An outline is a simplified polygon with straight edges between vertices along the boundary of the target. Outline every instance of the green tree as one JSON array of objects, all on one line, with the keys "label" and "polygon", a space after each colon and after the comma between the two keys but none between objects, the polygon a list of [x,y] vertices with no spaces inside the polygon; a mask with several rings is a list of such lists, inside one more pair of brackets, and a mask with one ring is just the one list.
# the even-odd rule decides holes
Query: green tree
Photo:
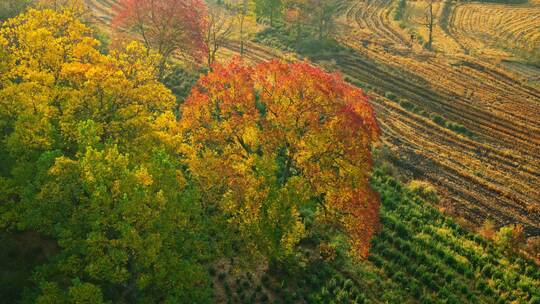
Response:
[{"label": "green tree", "polygon": [[334,19],[338,11],[337,10],[339,6],[336,2],[328,0],[310,0],[305,7],[309,12],[311,25],[316,29],[319,40],[326,38],[334,31],[336,24]]},{"label": "green tree", "polygon": [[270,25],[273,26],[275,19],[281,17],[283,8],[283,2],[280,0],[255,0],[255,13],[257,17],[262,17],[270,19]]}]

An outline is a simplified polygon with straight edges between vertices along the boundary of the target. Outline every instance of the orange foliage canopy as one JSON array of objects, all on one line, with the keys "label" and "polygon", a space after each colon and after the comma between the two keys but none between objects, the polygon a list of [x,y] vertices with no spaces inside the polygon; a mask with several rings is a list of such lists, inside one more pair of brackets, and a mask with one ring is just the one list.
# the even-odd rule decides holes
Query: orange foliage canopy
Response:
[{"label": "orange foliage canopy", "polygon": [[[195,180],[199,181],[208,201],[217,203],[219,208],[232,210],[230,222],[247,229],[260,228],[263,221],[281,221],[278,227],[273,228],[283,232],[279,239],[280,246],[291,246],[301,238],[301,218],[296,211],[308,202],[317,202],[317,219],[323,222],[337,224],[349,233],[353,250],[358,256],[366,257],[369,247],[369,241],[377,228],[379,204],[377,195],[369,187],[369,178],[372,167],[370,151],[373,143],[378,139],[379,131],[372,108],[366,96],[360,89],[350,86],[337,74],[329,74],[318,68],[302,62],[289,64],[273,60],[250,67],[236,59],[226,65],[215,65],[212,72],[202,77],[182,107],[181,129],[187,142],[184,151],[190,160],[190,168]],[[292,210],[288,216],[268,216],[268,201],[273,192],[269,183],[287,190],[288,195],[281,195],[270,204],[278,204],[280,210]],[[257,240],[264,239],[264,235],[256,235]]]}]

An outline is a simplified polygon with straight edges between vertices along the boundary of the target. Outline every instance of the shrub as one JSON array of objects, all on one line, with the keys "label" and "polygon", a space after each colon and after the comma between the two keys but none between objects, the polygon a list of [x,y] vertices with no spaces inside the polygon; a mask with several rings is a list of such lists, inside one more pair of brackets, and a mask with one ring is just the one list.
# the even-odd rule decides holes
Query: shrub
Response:
[{"label": "shrub", "polygon": [[421,303],[424,304],[435,304],[436,302],[432,299],[430,297],[424,296],[423,298],[422,296]]},{"label": "shrub", "polygon": [[448,123],[447,126],[447,128],[459,134],[465,135],[465,136],[469,137],[473,137],[474,134],[464,126],[460,124],[456,123]]},{"label": "shrub", "polygon": [[481,271],[482,273],[485,277],[491,277],[493,273],[492,270],[492,266],[490,264],[486,264],[486,266],[485,264]]},{"label": "shrub", "polygon": [[524,233],[523,226],[518,224],[519,225],[511,225],[503,227],[499,230],[495,236],[494,240],[499,249],[506,251],[510,251],[514,252],[524,245],[525,241],[525,237]]},{"label": "shrub", "polygon": [[453,295],[449,295],[446,301],[447,304],[460,304],[461,302]]},{"label": "shrub", "polygon": [[429,182],[417,180],[412,180],[412,181],[408,183],[407,187],[413,194],[417,195],[422,198],[429,201],[436,202],[438,201],[438,197],[436,189]]},{"label": "shrub", "polygon": [[241,285],[237,285],[236,288],[236,293],[239,295],[243,295],[244,291],[244,289]]},{"label": "shrub", "polygon": [[477,281],[476,286],[477,289],[481,291],[485,294],[488,294],[488,292],[490,289],[486,282],[484,281]]},{"label": "shrub", "polygon": [[339,43],[331,39],[320,40],[312,38],[308,38],[302,40],[297,46],[296,48],[299,53],[311,57],[315,57],[318,59],[323,59],[327,57],[332,57],[337,52],[338,52],[344,49],[339,44]]},{"label": "shrub", "polygon": [[397,100],[397,96],[392,92],[386,92],[385,95],[386,98],[390,100],[395,101]]},{"label": "shrub", "polygon": [[193,86],[197,81],[198,77],[198,73],[191,72],[178,65],[175,65],[170,73],[164,76],[163,83],[170,89],[177,99],[177,103],[182,103],[189,94]]},{"label": "shrub", "polygon": [[227,296],[231,296],[232,294],[231,288],[230,287],[228,283],[226,281],[223,285],[225,292]]},{"label": "shrub", "polygon": [[264,286],[268,286],[269,281],[269,277],[266,273],[262,275],[261,280],[261,281]]},{"label": "shrub", "polygon": [[362,294],[360,294],[356,296],[353,303],[362,304],[366,303],[366,297]]},{"label": "shrub", "polygon": [[393,279],[398,282],[403,284],[404,282],[405,284],[407,280],[403,272],[399,271],[393,274]]},{"label": "shrub", "polygon": [[433,122],[434,122],[439,125],[441,126],[446,127],[446,121],[442,116],[438,115],[433,115],[432,118]]},{"label": "shrub", "polygon": [[453,279],[453,275],[450,271],[446,270],[445,270],[443,274],[444,279],[447,283],[451,283]]},{"label": "shrub", "polygon": [[419,298],[421,294],[421,290],[419,286],[416,282],[410,282],[409,285],[410,290],[413,295],[415,298]]},{"label": "shrub", "polygon": [[415,108],[415,105],[409,101],[404,99],[403,99],[401,100],[400,101],[400,105],[405,109],[411,111]]}]

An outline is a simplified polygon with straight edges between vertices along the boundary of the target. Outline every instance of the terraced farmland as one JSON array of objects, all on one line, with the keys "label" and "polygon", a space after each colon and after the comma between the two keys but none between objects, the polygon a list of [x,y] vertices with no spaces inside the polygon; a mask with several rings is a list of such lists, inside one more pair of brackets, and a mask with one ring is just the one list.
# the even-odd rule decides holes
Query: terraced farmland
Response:
[{"label": "terraced farmland", "polygon": [[526,54],[540,56],[540,3],[533,2],[522,5],[511,5],[476,3],[461,3],[455,6],[449,21],[449,32],[464,48],[473,52],[484,52],[490,49],[500,49],[510,51],[521,51]]},{"label": "terraced farmland", "polygon": [[[369,92],[384,134],[384,142],[402,158],[397,164],[412,177],[426,180],[437,186],[442,195],[441,207],[478,225],[490,218],[500,225],[517,222],[524,224],[529,235],[540,235],[540,90],[526,81],[520,72],[481,58],[463,55],[449,55],[428,52],[410,44],[407,34],[391,19],[391,1],[353,1],[340,19],[347,23],[350,30],[344,31],[338,39],[352,50],[335,56],[336,69],[342,72],[354,83],[370,88]],[[529,39],[538,39],[539,34],[534,29],[534,22],[524,22],[517,27],[507,22],[515,17],[505,17],[506,11],[499,11],[500,19],[490,22],[507,31],[500,35],[516,33]],[[451,25],[456,39],[465,45],[469,41],[479,41],[471,31],[457,29],[458,16],[468,8],[482,8],[484,4],[465,4],[457,7]],[[257,61],[280,57],[280,52],[254,43],[247,43],[245,56],[250,60]],[[88,0],[101,22],[107,25],[112,1]],[[474,135],[466,136],[436,121],[436,116],[450,124],[461,125]],[[239,51],[238,43],[231,41],[226,52],[230,54]],[[495,10],[502,6],[485,4],[485,8]],[[487,23],[479,19],[470,19],[469,23]],[[517,9],[508,12],[514,15],[522,11]]]},{"label": "terraced farmland", "polygon": [[390,26],[392,10],[392,1],[388,0],[383,0],[379,1],[353,1],[346,13],[346,21],[348,25],[352,25],[352,31],[356,38],[366,39],[371,42],[383,45],[408,45],[407,35],[402,31]]},{"label": "terraced farmland", "polygon": [[[452,57],[412,50],[403,51],[404,43],[395,24],[388,18],[388,6],[376,6],[365,3],[354,5],[347,14],[349,25],[356,23],[359,31],[380,35],[393,42],[393,46],[376,46],[364,48],[355,36],[355,31],[341,39],[358,52],[343,56],[337,61],[340,69],[356,81],[375,88],[372,99],[376,105],[379,119],[388,143],[406,159],[405,163],[414,164],[407,169],[416,177],[428,179],[446,193],[446,207],[476,223],[480,223],[487,217],[495,218],[502,224],[514,221],[525,223],[533,234],[539,234],[540,170],[538,154],[540,141],[540,91],[520,81],[520,76],[492,63],[469,56]],[[407,101],[423,111],[463,125],[475,134],[473,139],[454,133],[436,124],[429,118],[405,109],[383,97],[388,92]],[[372,17],[378,20],[365,20]]]}]

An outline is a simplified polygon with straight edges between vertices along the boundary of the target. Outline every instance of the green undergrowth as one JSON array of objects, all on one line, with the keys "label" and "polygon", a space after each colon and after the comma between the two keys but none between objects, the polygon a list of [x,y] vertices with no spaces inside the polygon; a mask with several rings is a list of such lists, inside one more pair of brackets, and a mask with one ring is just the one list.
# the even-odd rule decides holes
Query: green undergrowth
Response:
[{"label": "green undergrowth", "polygon": [[199,77],[199,72],[189,70],[179,65],[176,65],[171,68],[170,72],[166,74],[162,82],[170,89],[177,99],[177,103],[182,103],[191,91],[191,89],[197,81]]},{"label": "green undergrowth", "polygon": [[314,29],[308,27],[304,27],[300,29],[285,23],[276,22],[273,27],[268,27],[256,34],[252,41],[259,43],[284,51],[291,52],[295,52],[312,60],[323,60],[332,59],[341,54],[351,51],[342,45],[334,39],[330,37],[319,39]]}]

